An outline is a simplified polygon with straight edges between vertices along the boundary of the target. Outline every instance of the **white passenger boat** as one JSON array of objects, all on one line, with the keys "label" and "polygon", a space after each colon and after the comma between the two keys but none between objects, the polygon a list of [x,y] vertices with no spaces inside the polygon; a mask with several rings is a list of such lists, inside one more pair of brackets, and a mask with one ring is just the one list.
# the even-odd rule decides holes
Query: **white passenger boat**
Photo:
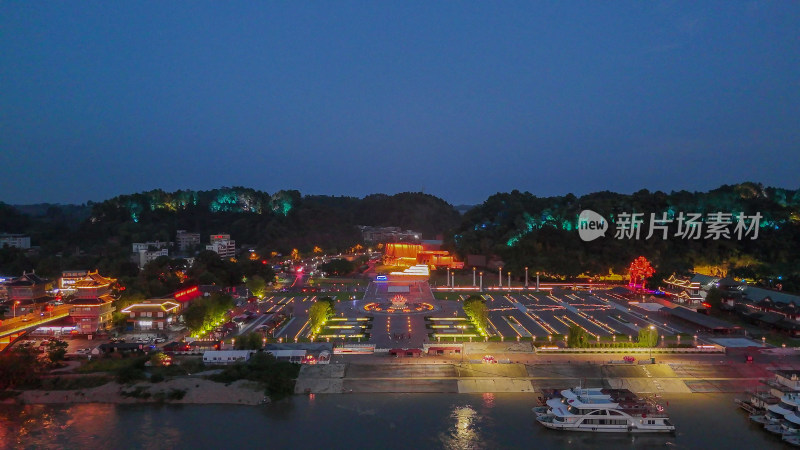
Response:
[{"label": "white passenger boat", "polygon": [[794,434],[800,431],[800,416],[797,415],[800,410],[800,396],[797,394],[788,394],[783,396],[777,404],[769,405],[766,410],[764,428],[771,433],[780,434]]},{"label": "white passenger boat", "polygon": [[576,388],[562,391],[561,397],[547,400],[547,410],[544,414],[537,411],[537,421],[547,428],[572,431],[631,433],[654,433],[675,432],[675,427],[670,422],[662,407],[655,402],[639,398],[626,390],[587,390]]}]

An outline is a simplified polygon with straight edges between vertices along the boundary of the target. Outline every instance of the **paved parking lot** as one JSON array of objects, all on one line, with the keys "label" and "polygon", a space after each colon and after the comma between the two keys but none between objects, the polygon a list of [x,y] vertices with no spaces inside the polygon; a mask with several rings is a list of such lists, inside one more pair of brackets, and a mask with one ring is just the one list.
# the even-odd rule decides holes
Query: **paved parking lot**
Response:
[{"label": "paved parking lot", "polygon": [[532,335],[539,337],[556,334],[566,335],[571,326],[577,325],[585,329],[593,338],[617,335],[627,335],[636,338],[639,328],[654,325],[658,330],[659,334],[669,336],[681,333],[695,334],[697,330],[687,329],[686,325],[660,313],[629,305],[627,300],[606,291],[596,291],[592,292],[557,290],[552,292],[540,292],[503,294],[499,293],[483,294],[490,309],[489,317],[497,332],[505,338],[527,337]]}]

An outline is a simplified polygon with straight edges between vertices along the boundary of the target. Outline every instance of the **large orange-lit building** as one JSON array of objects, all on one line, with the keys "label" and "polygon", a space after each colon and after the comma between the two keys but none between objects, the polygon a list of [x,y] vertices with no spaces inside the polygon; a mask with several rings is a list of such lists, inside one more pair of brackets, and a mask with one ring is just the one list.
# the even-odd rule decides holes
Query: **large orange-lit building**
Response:
[{"label": "large orange-lit building", "polygon": [[74,322],[77,332],[83,334],[89,334],[109,329],[112,322],[112,314],[114,310],[111,292],[112,286],[117,280],[112,278],[102,276],[96,271],[90,271],[83,277],[74,282],[73,286],[75,290],[74,299],[70,301],[70,316]]},{"label": "large orange-lit building", "polygon": [[427,249],[421,244],[397,243],[387,243],[385,246],[384,263],[388,265],[409,266],[420,264],[424,264],[431,267],[459,269],[464,267],[464,263],[456,260],[448,251]]}]

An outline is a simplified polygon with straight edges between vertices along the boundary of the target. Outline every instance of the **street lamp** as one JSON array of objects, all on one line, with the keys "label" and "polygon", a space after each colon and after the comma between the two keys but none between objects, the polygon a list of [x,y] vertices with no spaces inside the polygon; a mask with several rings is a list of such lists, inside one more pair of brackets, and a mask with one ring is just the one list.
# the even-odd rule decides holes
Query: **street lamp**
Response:
[{"label": "street lamp", "polygon": [[539,275],[540,273],[537,270],[536,275],[536,290],[538,293],[540,288]]},{"label": "street lamp", "polygon": [[472,270],[473,272],[473,287],[476,287],[476,267],[473,266]]},{"label": "street lamp", "polygon": [[480,277],[480,292],[484,291],[483,290],[483,285],[482,280],[483,276],[483,272],[482,271],[479,273]]},{"label": "street lamp", "polygon": [[527,267],[525,267],[525,286],[527,289],[529,284],[528,281],[528,272],[529,268]]},{"label": "street lamp", "polygon": [[499,283],[498,285],[501,290],[502,288],[502,267],[500,267],[499,270]]},{"label": "street lamp", "polygon": [[508,282],[508,288],[510,291],[511,287],[511,273],[510,270],[507,274]]},{"label": "street lamp", "polygon": [[16,307],[19,303],[20,305],[20,301],[15,301],[13,304],[13,316],[15,319],[16,315]]}]

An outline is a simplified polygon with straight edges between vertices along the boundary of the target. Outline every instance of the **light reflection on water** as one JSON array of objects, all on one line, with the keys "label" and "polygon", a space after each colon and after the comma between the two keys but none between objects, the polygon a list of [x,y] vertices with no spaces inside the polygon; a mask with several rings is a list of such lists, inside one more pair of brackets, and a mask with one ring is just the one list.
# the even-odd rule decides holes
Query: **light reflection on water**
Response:
[{"label": "light reflection on water", "polygon": [[470,405],[465,406],[455,406],[450,417],[454,422],[447,434],[439,435],[444,447],[450,449],[477,448],[483,448],[479,432],[474,423],[477,414]]},{"label": "light reflection on water", "polygon": [[670,398],[669,413],[679,430],[676,435],[614,435],[587,433],[566,433],[545,429],[535,423],[530,409],[536,402],[533,394],[356,394],[336,395],[297,396],[273,405],[253,407],[220,405],[129,405],[119,406],[99,404],[44,406],[24,406],[0,405],[0,448],[60,449],[177,448],[306,448],[310,447],[404,449],[518,448],[535,446],[540,449],[559,448],[642,448],[667,447],[671,449],[710,448],[781,448],[780,440],[749,423],[746,416],[737,410],[730,395],[693,395]]}]

